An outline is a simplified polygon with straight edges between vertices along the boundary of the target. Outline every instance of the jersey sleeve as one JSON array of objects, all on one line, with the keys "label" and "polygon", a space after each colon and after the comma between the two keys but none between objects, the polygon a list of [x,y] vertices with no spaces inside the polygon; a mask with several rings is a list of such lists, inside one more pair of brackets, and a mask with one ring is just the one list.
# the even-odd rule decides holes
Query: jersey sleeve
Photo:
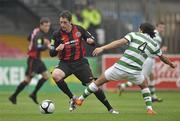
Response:
[{"label": "jersey sleeve", "polygon": [[81,26],[77,26],[80,31],[82,35],[82,37],[85,41],[86,40],[89,38],[95,39],[89,32],[82,27]]},{"label": "jersey sleeve", "polygon": [[61,45],[60,34],[60,33],[56,31],[56,33],[55,31],[51,37],[50,41],[51,45],[49,53],[51,57],[53,57],[57,55],[58,53],[59,52],[55,50],[59,45],[60,43]]},{"label": "jersey sleeve", "polygon": [[157,56],[161,56],[162,54],[162,52],[160,48],[157,48],[152,54]]},{"label": "jersey sleeve", "polygon": [[132,38],[132,33],[133,32],[129,33],[128,34],[123,37],[130,42],[131,42],[133,37]]}]

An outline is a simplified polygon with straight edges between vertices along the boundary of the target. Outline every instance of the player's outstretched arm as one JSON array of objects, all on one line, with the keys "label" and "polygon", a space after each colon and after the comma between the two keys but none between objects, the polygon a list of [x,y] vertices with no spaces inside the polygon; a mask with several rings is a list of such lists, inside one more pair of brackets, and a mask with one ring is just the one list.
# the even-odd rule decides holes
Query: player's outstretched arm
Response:
[{"label": "player's outstretched arm", "polygon": [[124,38],[122,38],[122,39],[114,41],[106,45],[96,48],[93,52],[93,56],[95,56],[101,53],[105,50],[107,50],[115,48],[120,47],[123,45],[127,44],[128,42],[128,40]]},{"label": "player's outstretched arm", "polygon": [[169,65],[170,67],[175,68],[177,65],[171,62],[168,58],[163,55],[159,56],[160,60],[164,62],[164,63]]}]

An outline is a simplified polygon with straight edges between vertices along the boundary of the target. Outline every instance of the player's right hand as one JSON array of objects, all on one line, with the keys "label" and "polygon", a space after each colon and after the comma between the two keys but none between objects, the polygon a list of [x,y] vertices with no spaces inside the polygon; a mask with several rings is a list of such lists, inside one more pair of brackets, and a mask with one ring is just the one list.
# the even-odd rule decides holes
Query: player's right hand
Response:
[{"label": "player's right hand", "polygon": [[62,51],[63,50],[65,45],[64,44],[60,44],[56,49],[56,51]]},{"label": "player's right hand", "polygon": [[103,52],[103,48],[101,47],[99,47],[95,49],[92,54],[93,56],[97,56],[99,54]]}]

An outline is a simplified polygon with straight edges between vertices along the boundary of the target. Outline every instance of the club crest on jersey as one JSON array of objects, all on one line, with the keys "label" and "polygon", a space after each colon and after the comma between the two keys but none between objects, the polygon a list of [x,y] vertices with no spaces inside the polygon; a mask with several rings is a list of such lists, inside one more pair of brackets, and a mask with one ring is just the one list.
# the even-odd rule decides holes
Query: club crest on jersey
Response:
[{"label": "club crest on jersey", "polygon": [[79,32],[77,32],[75,33],[77,37],[80,37],[81,35],[81,33]]}]

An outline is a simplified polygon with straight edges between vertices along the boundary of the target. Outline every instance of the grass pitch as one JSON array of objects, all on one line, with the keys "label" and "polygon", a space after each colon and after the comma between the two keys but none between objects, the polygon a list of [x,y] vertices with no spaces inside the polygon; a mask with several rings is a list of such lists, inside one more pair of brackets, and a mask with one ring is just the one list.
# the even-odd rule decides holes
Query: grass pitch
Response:
[{"label": "grass pitch", "polygon": [[[172,91],[168,92],[159,92],[157,94],[165,100],[161,103],[153,103],[154,109],[158,114],[154,116],[150,116],[146,115],[145,105],[140,92],[126,92],[121,95],[123,96],[118,96],[116,93],[106,92],[106,96],[114,108],[121,112],[119,115],[115,115],[109,114],[104,106],[96,99],[94,95],[90,95],[84,103],[83,106],[79,107],[73,112],[69,112],[68,107],[68,103],[69,99],[61,92],[45,92],[41,91],[39,94],[38,100],[41,101],[45,99],[51,99],[55,104],[56,108],[54,114],[40,114],[38,105],[34,104],[28,96],[28,92],[24,92],[20,94],[17,100],[17,105],[13,105],[8,101],[8,97],[10,94],[10,92],[0,92],[0,121],[180,121],[180,92],[176,92]],[[80,95],[80,93],[76,93],[76,95]]]}]

